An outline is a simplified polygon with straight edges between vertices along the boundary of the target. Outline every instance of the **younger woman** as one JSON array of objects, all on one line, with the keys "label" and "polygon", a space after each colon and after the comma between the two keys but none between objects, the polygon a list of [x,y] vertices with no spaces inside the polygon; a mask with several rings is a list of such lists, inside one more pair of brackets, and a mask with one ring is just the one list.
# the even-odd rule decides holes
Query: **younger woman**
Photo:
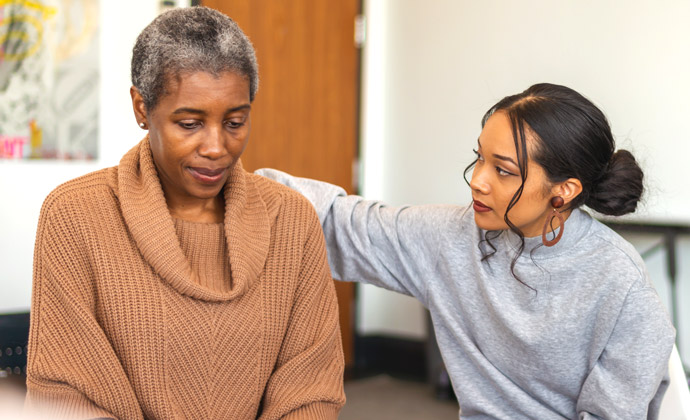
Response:
[{"label": "younger woman", "polygon": [[365,282],[416,297],[429,309],[442,355],[454,386],[463,419],[654,419],[667,385],[665,373],[676,333],[648,277],[642,259],[630,244],[580,208],[583,204],[602,214],[619,215],[633,212],[642,192],[642,172],[632,155],[624,150],[615,151],[614,139],[604,114],[586,98],[567,87],[540,83],[519,94],[504,98],[485,114],[475,152],[478,159],[470,166],[473,203],[468,208],[448,205],[391,207],[355,196],[347,196],[339,187],[270,170],[259,171],[305,194],[315,206],[325,231],[332,274],[336,279]]}]

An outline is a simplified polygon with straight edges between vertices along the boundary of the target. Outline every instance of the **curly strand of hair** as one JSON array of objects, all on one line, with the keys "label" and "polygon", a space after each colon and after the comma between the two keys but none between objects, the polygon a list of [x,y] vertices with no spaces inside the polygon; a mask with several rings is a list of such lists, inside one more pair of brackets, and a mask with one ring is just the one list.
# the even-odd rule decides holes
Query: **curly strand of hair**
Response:
[{"label": "curly strand of hair", "polygon": [[[478,247],[482,255],[481,261],[483,262],[487,260],[497,252],[497,249],[490,240],[495,239],[500,235],[500,231],[485,231],[484,238],[478,243]],[[482,246],[483,243],[486,243],[491,249],[491,251],[486,253]],[[489,236],[493,234],[493,238]]]},{"label": "curly strand of hair", "polygon": [[515,267],[519,258],[524,251],[525,247],[524,233],[511,221],[508,215],[511,209],[517,204],[523,193],[528,173],[528,165],[527,144],[525,134],[524,124],[522,120],[518,119],[514,113],[509,111],[510,120],[512,131],[519,135],[513,137],[516,150],[520,151],[521,156],[518,156],[518,162],[520,170],[521,184],[518,188],[508,204],[504,216],[504,220],[510,230],[520,238],[520,243],[517,252],[511,261],[510,267],[511,273],[516,280],[536,293],[536,289],[524,282],[515,271]]}]

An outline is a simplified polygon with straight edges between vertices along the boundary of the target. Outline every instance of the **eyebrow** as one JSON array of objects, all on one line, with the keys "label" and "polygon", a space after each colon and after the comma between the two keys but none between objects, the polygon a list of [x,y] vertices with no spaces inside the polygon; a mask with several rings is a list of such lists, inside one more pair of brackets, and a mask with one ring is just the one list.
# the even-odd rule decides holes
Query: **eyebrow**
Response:
[{"label": "eyebrow", "polygon": [[[493,157],[499,160],[509,162],[516,166],[520,166],[510,157],[505,156],[496,154],[492,154]],[[478,138],[477,142],[479,147],[481,148],[481,144]]]},{"label": "eyebrow", "polygon": [[[173,114],[182,114],[187,113],[203,115],[207,114],[205,111],[197,109],[184,107],[183,108],[179,108],[174,111]],[[235,107],[231,108],[225,111],[225,115],[226,114],[246,109],[251,109],[251,104],[245,104]]]},{"label": "eyebrow", "polygon": [[518,165],[513,159],[509,157],[496,154],[491,155],[495,158],[500,160],[509,162],[516,166],[518,166]]}]

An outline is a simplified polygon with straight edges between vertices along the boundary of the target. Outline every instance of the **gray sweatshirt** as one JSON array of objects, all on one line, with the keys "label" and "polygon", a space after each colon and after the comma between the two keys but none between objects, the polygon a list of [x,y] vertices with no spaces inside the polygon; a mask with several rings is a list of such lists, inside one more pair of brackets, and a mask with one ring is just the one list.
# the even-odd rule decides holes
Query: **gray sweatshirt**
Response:
[{"label": "gray sweatshirt", "polygon": [[574,210],[565,223],[563,238],[554,247],[541,246],[541,238],[525,238],[525,250],[513,269],[524,285],[511,274],[510,267],[520,241],[511,231],[504,231],[490,242],[497,251],[483,262],[481,249],[492,250],[484,240],[484,231],[476,226],[472,207],[437,205],[391,207],[356,196],[347,196],[343,189],[323,182],[293,177],[273,169],[258,172],[302,193],[313,203],[323,225],[333,277],[340,280],[365,282],[415,297],[429,309],[440,350],[461,408],[460,419],[623,419],[656,419],[661,399],[668,385],[667,367],[676,332],[648,277],[641,257],[629,243],[582,210]]}]

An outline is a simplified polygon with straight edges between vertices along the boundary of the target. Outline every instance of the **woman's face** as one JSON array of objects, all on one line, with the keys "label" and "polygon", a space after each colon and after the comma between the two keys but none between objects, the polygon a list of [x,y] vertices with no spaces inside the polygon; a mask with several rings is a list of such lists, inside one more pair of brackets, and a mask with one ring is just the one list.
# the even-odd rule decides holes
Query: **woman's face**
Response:
[{"label": "woman's face", "polygon": [[[166,87],[167,92],[154,109],[145,116],[148,125],[150,143],[153,157],[169,207],[173,203],[179,204],[213,200],[218,196],[230,173],[246,146],[250,130],[250,101],[249,79],[233,72],[225,72],[217,76],[204,72],[194,72],[169,80]],[[139,92],[133,91],[134,109],[143,108],[143,101],[137,101],[135,97]]]},{"label": "woman's face", "polygon": [[[474,202],[475,220],[479,227],[486,230],[501,230],[509,228],[503,219],[509,203],[521,184],[521,180],[513,134],[508,116],[504,112],[498,111],[488,119],[479,137],[477,153],[478,159],[472,173],[470,185]],[[550,200],[554,195],[555,186],[551,185],[546,176],[543,168],[530,159],[528,163],[528,174],[521,197],[517,203],[510,211],[508,215],[509,220],[521,230],[526,237],[533,237],[541,234],[546,218],[551,213]],[[531,141],[528,136],[527,145],[529,150]]]}]

